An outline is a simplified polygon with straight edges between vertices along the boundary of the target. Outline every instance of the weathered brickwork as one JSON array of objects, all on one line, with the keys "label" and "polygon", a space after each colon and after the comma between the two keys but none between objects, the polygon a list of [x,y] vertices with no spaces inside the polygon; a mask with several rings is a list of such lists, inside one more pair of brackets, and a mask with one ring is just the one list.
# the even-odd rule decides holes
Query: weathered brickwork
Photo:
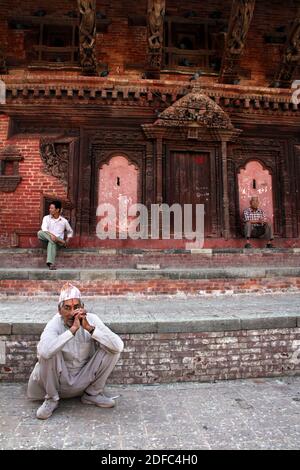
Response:
[{"label": "weathered brickwork", "polygon": [[[162,156],[157,153],[158,146],[143,133],[142,126],[154,123],[159,113],[185,95],[196,85],[227,112],[235,128],[242,131],[236,150],[230,140],[226,149],[227,171],[223,171],[220,142],[216,140],[211,147],[211,207],[207,213],[212,219],[211,237],[207,243],[214,244],[217,239],[228,233],[230,239],[240,238],[236,180],[237,174],[249,158],[257,158],[272,175],[275,222],[275,236],[284,239],[298,239],[300,231],[299,168],[298,104],[291,102],[290,91],[270,87],[281,60],[284,45],[275,41],[287,35],[290,23],[296,16],[297,2],[289,2],[288,7],[276,0],[264,0],[257,2],[239,67],[239,79],[231,85],[219,84],[218,69],[222,46],[208,66],[213,72],[206,73],[205,66],[182,65],[187,68],[176,72],[165,65],[158,80],[148,79],[147,0],[122,2],[105,0],[97,2],[97,12],[105,16],[107,23],[99,26],[96,41],[96,54],[99,68],[95,77],[85,77],[74,57],[67,66],[59,56],[37,64],[37,57],[30,56],[38,40],[22,18],[27,15],[38,21],[38,10],[44,10],[44,14],[68,20],[76,13],[77,5],[73,0],[36,1],[4,0],[0,6],[0,54],[3,47],[10,73],[0,76],[7,84],[7,103],[0,107],[0,151],[13,144],[22,160],[19,165],[20,182],[14,192],[9,192],[3,177],[0,195],[0,246],[39,246],[34,234],[40,226],[44,196],[64,199],[70,202],[76,237],[73,246],[87,247],[84,237],[92,237],[91,246],[98,246],[99,240],[95,236],[95,212],[99,162],[115,153],[124,152],[139,168],[141,202],[148,204],[171,199],[172,176],[168,161],[171,150],[169,138],[163,137]],[[192,17],[191,21],[219,19],[224,36],[231,12],[232,0],[214,0],[207,2],[169,0],[166,4],[166,17]],[[59,179],[44,173],[39,147],[41,139],[53,135],[71,139],[74,153],[70,154],[67,191]],[[205,138],[197,140],[180,138],[180,143],[173,142],[175,147],[184,145],[187,151],[202,151]],[[92,142],[101,140],[101,152],[93,148]],[[196,81],[192,75],[198,67],[201,74]],[[12,164],[6,167],[6,175],[12,175]],[[101,76],[101,70],[110,71],[107,77]],[[178,48],[183,44],[172,44]]]},{"label": "weathered brickwork", "polygon": [[[291,290],[296,290],[300,289],[300,278],[276,278],[252,279],[208,279],[192,281],[186,280],[172,280],[154,279],[142,281],[137,280],[111,281],[102,280],[96,281],[84,281],[84,283],[72,280],[73,284],[78,286],[84,295],[126,295],[130,294],[161,295],[170,295],[178,293],[195,294],[210,294],[237,293],[273,292],[278,291],[285,292]],[[0,280],[0,294],[10,296],[16,295],[33,296],[43,295],[45,294],[54,296],[59,295],[61,289],[62,281],[40,280]]]},{"label": "weathered brickwork", "polygon": [[[290,329],[280,329],[246,330],[236,331],[191,333],[141,334],[133,334],[121,335],[125,343],[125,348],[117,365],[109,381],[110,383],[125,384],[137,383],[146,384],[166,382],[197,381],[206,382],[216,380],[221,380],[256,377],[268,377],[292,375],[298,375],[300,371],[300,362],[298,358],[297,347],[299,350],[300,328]],[[0,366],[0,381],[27,381],[36,360],[36,345],[40,336],[34,335],[17,335],[7,336],[0,336],[0,341],[6,341],[6,364]]]},{"label": "weathered brickwork", "polygon": [[43,170],[43,164],[40,153],[40,136],[22,134],[21,136],[15,135],[13,138],[7,139],[9,124],[9,120],[4,116],[0,116],[0,149],[9,146],[13,146],[23,159],[19,165],[19,173],[22,179],[20,183],[14,192],[1,192],[1,199],[0,216],[1,220],[0,233],[0,246],[9,246],[11,241],[11,237],[14,231],[20,229],[32,230],[34,231],[40,227],[41,217],[42,200],[45,195],[55,198],[65,198],[66,194],[65,189],[58,179],[47,174]]},{"label": "weathered brickwork", "polygon": [[[300,252],[284,250],[270,253],[266,250],[262,251],[257,251],[250,256],[246,253],[242,252],[228,253],[212,252],[208,254],[200,253],[177,252],[175,253],[147,251],[132,253],[124,250],[116,251],[96,250],[84,252],[82,249],[79,253],[74,250],[61,250],[58,255],[57,262],[59,268],[66,268],[77,269],[79,265],[81,269],[120,269],[124,268],[129,269],[136,268],[137,264],[154,265],[158,265],[162,268],[218,268],[241,267],[245,266],[250,267],[263,267],[267,269],[269,267],[300,267]],[[3,268],[18,268],[21,264],[27,268],[43,268],[45,264],[45,251],[39,250],[30,250],[24,253],[24,250],[12,249],[8,250],[0,250],[0,266]]]}]

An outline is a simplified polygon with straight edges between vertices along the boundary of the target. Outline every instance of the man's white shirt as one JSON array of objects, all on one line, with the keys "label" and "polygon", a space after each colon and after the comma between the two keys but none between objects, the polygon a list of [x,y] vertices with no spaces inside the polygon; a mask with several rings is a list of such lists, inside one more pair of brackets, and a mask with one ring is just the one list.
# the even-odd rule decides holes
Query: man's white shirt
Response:
[{"label": "man's white shirt", "polygon": [[57,219],[50,215],[48,215],[43,218],[41,229],[44,231],[49,232],[59,238],[64,239],[64,233],[66,230],[67,234],[67,238],[71,238],[73,235],[73,231],[68,221],[64,217],[60,216]]},{"label": "man's white shirt", "polygon": [[121,338],[110,330],[95,314],[87,313],[87,320],[91,326],[95,327],[91,336],[84,328],[80,327],[74,335],[64,324],[63,319],[58,312],[47,324],[42,334],[37,347],[38,356],[48,360],[60,351],[62,352],[65,363],[69,371],[72,375],[78,373],[80,369],[84,366],[93,355],[98,347],[105,349],[112,353],[118,353],[122,352],[124,346]]}]

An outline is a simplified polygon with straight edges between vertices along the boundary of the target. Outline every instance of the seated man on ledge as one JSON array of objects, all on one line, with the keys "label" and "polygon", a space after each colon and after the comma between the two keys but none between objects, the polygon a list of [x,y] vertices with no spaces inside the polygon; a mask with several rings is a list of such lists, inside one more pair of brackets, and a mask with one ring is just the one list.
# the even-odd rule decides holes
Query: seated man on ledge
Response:
[{"label": "seated man on ledge", "polygon": [[[41,229],[38,233],[38,237],[40,241],[47,242],[47,264],[50,270],[55,270],[56,268],[55,264],[54,264],[56,256],[57,249],[57,245],[67,247],[69,240],[73,235],[73,231],[69,223],[65,218],[61,216],[62,205],[60,201],[54,201],[50,203],[49,210],[49,215],[44,217],[42,223]],[[65,230],[67,233],[67,237],[66,241],[64,240]]]},{"label": "seated man on ledge", "polygon": [[274,248],[271,242],[273,239],[273,232],[272,225],[268,222],[265,214],[263,210],[259,208],[259,200],[257,196],[255,196],[250,198],[250,207],[244,210],[243,217],[245,236],[247,241],[244,248],[251,248],[250,238],[260,238],[265,237],[268,241],[266,248]]},{"label": "seated man on ledge", "polygon": [[44,400],[43,404],[37,409],[37,419],[48,419],[59,405],[59,399],[81,396],[82,403],[105,408],[115,407],[115,401],[104,394],[104,388],[107,380],[115,366],[123,349],[123,342],[120,337],[111,331],[95,314],[87,313],[82,302],[80,290],[67,282],[63,287],[59,298],[58,313],[48,322],[37,345],[38,361],[33,370],[29,379],[27,395],[30,400]]}]

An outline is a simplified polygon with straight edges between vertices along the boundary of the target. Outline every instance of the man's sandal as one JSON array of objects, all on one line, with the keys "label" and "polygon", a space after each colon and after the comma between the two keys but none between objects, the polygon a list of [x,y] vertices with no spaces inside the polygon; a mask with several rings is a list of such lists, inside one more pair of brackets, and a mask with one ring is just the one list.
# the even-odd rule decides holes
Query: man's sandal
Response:
[{"label": "man's sandal", "polygon": [[53,264],[48,263],[47,266],[48,264],[49,270],[56,270],[57,269],[55,265]]}]

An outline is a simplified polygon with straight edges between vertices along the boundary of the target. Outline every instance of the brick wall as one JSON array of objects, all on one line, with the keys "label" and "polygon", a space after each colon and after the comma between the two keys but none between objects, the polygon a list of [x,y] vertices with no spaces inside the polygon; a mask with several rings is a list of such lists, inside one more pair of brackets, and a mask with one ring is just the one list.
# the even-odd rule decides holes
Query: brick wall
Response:
[{"label": "brick wall", "polygon": [[[137,295],[175,295],[179,293],[192,294],[223,294],[227,293],[232,294],[250,293],[297,292],[300,288],[300,277],[274,277],[275,278],[235,279],[201,279],[197,280],[177,279],[120,280],[110,281],[102,279],[91,281],[71,281],[86,295],[113,296],[134,294]],[[62,280],[38,280],[38,272],[33,280],[22,279],[14,280],[0,280],[0,295],[38,296],[49,295],[59,295],[61,288]],[[44,277],[43,271],[39,277]],[[25,271],[22,276],[27,276]],[[67,280],[71,276],[67,274]]]},{"label": "brick wall", "polygon": [[19,166],[19,173],[22,179],[15,192],[12,193],[0,192],[0,246],[8,246],[10,242],[10,236],[14,230],[23,228],[35,230],[40,226],[41,220],[41,208],[43,195],[53,195],[54,198],[66,198],[66,193],[64,188],[57,178],[48,175],[43,172],[43,165],[39,150],[40,140],[39,136],[22,134],[21,136],[16,135],[12,138],[7,140],[9,121],[6,116],[0,116],[0,149],[10,145],[14,146],[19,152],[24,159]]},{"label": "brick wall", "polygon": [[[285,329],[271,329],[216,332],[149,334],[129,334],[121,335],[125,343],[125,348],[109,382],[119,384],[194,381],[206,382],[215,380],[296,375],[300,373],[300,364],[297,364],[297,349],[300,338],[300,329]],[[25,335],[0,336],[0,341],[6,341],[6,364],[0,366],[0,381],[26,381],[36,361],[36,345],[40,336],[24,334]]]},{"label": "brick wall", "polygon": [[9,127],[9,117],[5,115],[0,115],[0,150],[3,149],[7,140]]},{"label": "brick wall", "polygon": [[8,44],[8,27],[6,19],[8,15],[10,2],[7,0],[2,0],[0,6],[0,48],[3,48],[6,53],[8,50],[7,46]]},{"label": "brick wall", "polygon": [[[126,63],[137,64],[145,64],[147,46],[145,26],[128,26],[128,19],[129,15],[145,15],[147,10],[147,0],[142,0],[138,2],[131,0],[125,2],[101,0],[97,2],[97,10],[105,14],[111,21],[107,32],[98,33],[97,44],[97,55],[99,62],[108,64],[111,74],[123,74]],[[289,22],[295,17],[296,9],[295,2],[291,2],[287,5],[278,0],[263,0],[256,3],[255,11],[241,67],[252,70],[252,80],[242,79],[241,84],[263,85],[269,83],[268,76],[273,73],[278,64],[283,46],[265,45],[264,34],[272,34],[277,26],[289,26]],[[44,9],[48,14],[58,13],[62,15],[77,8],[76,2],[72,0],[55,0],[51,2],[44,0],[37,2],[33,0],[14,0],[1,2],[0,11],[0,42],[9,43],[9,57],[25,58],[24,30],[8,30],[7,23],[4,19],[9,12],[9,16],[31,15],[38,9]],[[228,20],[230,15],[232,0],[212,0],[208,2],[200,2],[196,0],[189,0],[183,3],[176,0],[167,0],[166,5],[166,14],[180,16],[189,11],[195,11],[199,17],[207,18],[213,11],[220,10],[222,14],[222,19]],[[141,72],[137,70],[133,70],[125,72],[130,75],[134,74],[140,76]],[[44,74],[59,76],[60,72],[54,71],[48,71]],[[35,72],[28,72],[28,77]],[[67,74],[61,71],[62,76]],[[20,74],[20,70],[15,72]]]}]

